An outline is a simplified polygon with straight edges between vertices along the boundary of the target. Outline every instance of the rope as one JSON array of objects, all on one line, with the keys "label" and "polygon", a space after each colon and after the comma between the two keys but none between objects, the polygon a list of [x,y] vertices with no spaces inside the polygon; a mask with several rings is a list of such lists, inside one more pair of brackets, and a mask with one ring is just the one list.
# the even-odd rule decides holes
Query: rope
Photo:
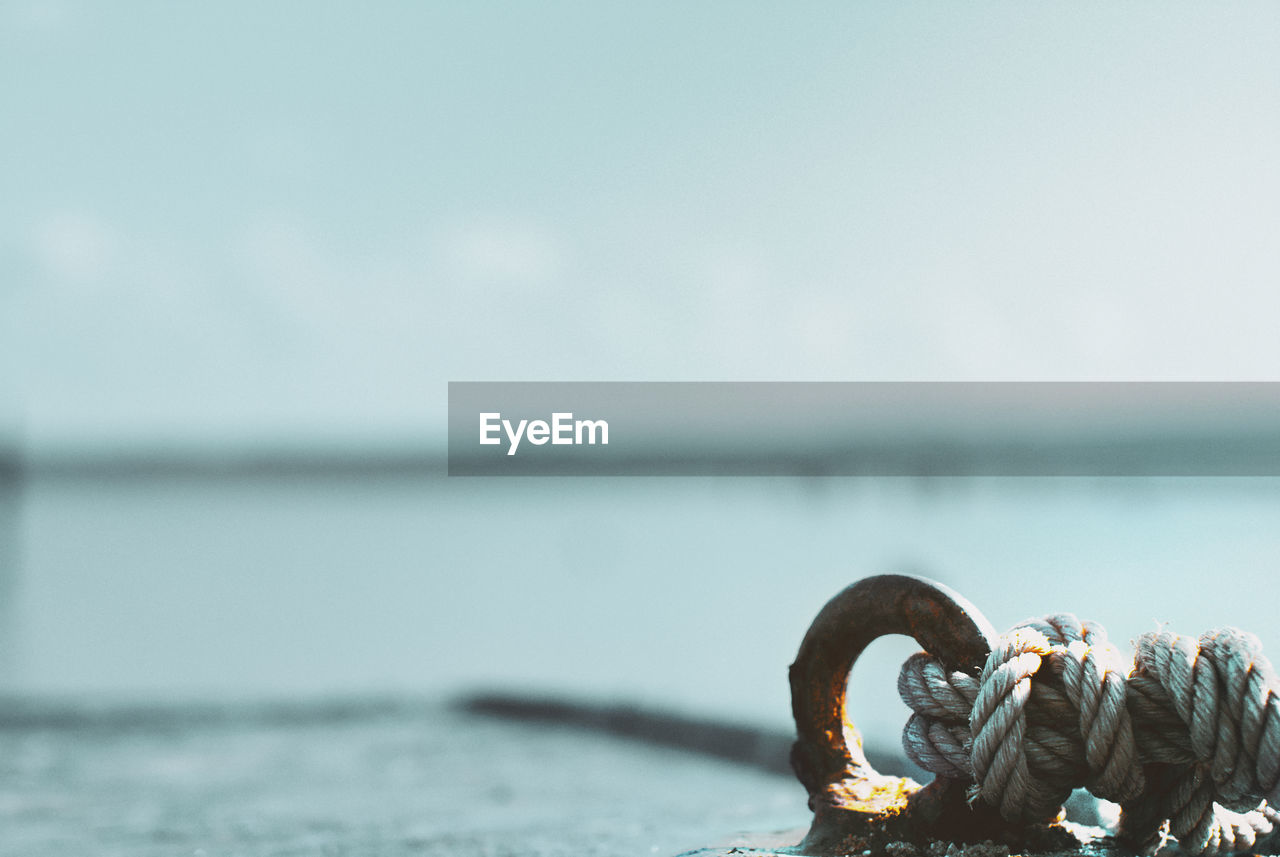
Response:
[{"label": "rope", "polygon": [[1233,629],[1211,631],[1198,638],[1163,632],[1141,636],[1133,664],[1127,665],[1100,625],[1059,613],[1021,624],[1000,638],[978,677],[948,669],[923,651],[905,661],[898,682],[899,693],[913,712],[903,732],[904,750],[920,767],[942,776],[971,781],[970,801],[986,800],[1013,823],[1053,822],[1073,788],[1086,788],[1097,797],[1121,803],[1120,840],[1143,853],[1154,854],[1171,834],[1185,853],[1207,857],[1245,853],[1280,824],[1280,745],[1280,682],[1255,636]]}]

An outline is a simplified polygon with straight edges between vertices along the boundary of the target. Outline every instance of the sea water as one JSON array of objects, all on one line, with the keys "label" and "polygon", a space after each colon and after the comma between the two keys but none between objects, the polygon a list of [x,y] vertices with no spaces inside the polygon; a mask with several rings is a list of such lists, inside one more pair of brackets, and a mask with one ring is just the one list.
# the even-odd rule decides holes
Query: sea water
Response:
[{"label": "sea water", "polygon": [[[1141,633],[1163,627],[1191,634],[1228,623],[1252,631],[1279,658],[1280,481],[1260,479],[794,479],[790,478],[464,479],[422,474],[156,475],[83,476],[33,473],[24,481],[8,557],[6,688],[32,694],[102,694],[151,699],[226,697],[290,698],[383,692],[443,695],[484,690],[628,701],[784,728],[789,718],[787,668],[809,623],[828,598],[859,577],[893,570],[928,575],[962,592],[1001,630],[1029,616],[1066,610],[1102,622],[1123,650]],[[916,645],[904,639],[873,645],[853,673],[851,713],[876,742],[890,742],[906,715],[893,690],[897,666]]]}]

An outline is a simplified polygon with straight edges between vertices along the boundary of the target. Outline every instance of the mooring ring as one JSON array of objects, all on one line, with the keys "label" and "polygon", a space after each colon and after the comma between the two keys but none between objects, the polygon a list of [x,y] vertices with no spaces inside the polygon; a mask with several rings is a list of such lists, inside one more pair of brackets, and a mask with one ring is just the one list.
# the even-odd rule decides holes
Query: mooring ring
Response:
[{"label": "mooring ring", "polygon": [[880,775],[868,762],[863,751],[861,736],[847,711],[846,686],[854,664],[869,644],[884,635],[900,634],[912,637],[949,668],[977,674],[998,636],[986,618],[970,602],[944,585],[919,577],[891,574],[866,578],[846,588],[827,603],[814,620],[804,638],[790,673],[793,714],[798,736],[792,751],[792,767],[810,795],[810,806],[819,818],[828,809],[872,815],[893,809],[893,804],[904,802],[916,789],[910,780]]}]

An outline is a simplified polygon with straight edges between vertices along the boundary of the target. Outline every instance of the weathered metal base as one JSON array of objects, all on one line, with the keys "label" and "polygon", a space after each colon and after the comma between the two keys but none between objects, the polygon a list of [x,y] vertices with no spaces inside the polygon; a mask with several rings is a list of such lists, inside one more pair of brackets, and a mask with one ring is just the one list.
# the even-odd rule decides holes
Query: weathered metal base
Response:
[{"label": "weathered metal base", "polygon": [[[1046,839],[1032,847],[1021,848],[1003,843],[985,841],[966,845],[942,840],[927,841],[917,844],[904,840],[870,848],[858,848],[859,843],[850,841],[848,850],[833,853],[849,854],[853,857],[975,857],[1028,857],[1131,857],[1131,853],[1120,847],[1100,828],[1067,823],[1052,825]],[[797,857],[807,852],[799,843],[806,838],[807,831],[802,828],[788,831],[741,836],[715,846],[685,852],[677,857]]]}]

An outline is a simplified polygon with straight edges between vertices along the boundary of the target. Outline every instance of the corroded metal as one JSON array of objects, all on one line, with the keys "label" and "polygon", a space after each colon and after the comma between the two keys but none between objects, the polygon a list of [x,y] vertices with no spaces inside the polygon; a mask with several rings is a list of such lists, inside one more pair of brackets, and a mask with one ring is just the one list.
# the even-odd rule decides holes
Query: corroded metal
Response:
[{"label": "corroded metal", "polygon": [[923,788],[910,779],[879,774],[866,760],[860,735],[847,710],[846,687],[851,668],[869,644],[883,635],[907,634],[951,669],[978,674],[997,634],[978,609],[949,588],[926,579],[902,575],[882,575],[859,581],[835,596],[816,617],[802,643],[790,673],[793,712],[798,734],[790,759],[796,775],[807,790],[814,820],[798,851],[814,855],[881,853],[890,842],[922,843],[933,840],[960,842],[997,841],[1035,851],[1079,845],[1065,830],[1049,826],[1013,827],[987,804],[970,805],[965,798],[968,783],[940,776]]}]

